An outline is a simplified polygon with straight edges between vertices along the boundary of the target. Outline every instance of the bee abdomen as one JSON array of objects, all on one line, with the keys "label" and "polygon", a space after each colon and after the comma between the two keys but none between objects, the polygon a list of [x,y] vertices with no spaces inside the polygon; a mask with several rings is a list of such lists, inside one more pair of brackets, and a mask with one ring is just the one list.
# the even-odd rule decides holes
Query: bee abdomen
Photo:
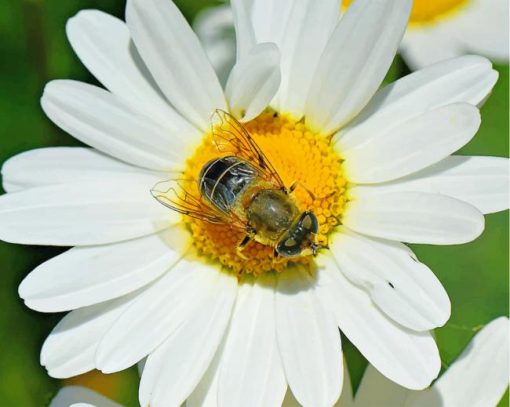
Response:
[{"label": "bee abdomen", "polygon": [[199,178],[199,189],[202,195],[212,204],[222,212],[227,213],[230,211],[247,186],[257,179],[259,175],[257,169],[249,163],[234,156],[228,156],[209,161],[201,170]]}]

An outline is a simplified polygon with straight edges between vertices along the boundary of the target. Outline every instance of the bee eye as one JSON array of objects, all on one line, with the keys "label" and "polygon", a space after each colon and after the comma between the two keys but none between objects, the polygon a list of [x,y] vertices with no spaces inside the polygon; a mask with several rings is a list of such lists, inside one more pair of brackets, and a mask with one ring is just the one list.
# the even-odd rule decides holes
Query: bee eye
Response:
[{"label": "bee eye", "polygon": [[301,248],[297,241],[294,237],[289,237],[278,244],[276,249],[280,256],[285,257],[291,257],[298,256],[301,252]]},{"label": "bee eye", "polygon": [[313,233],[317,233],[318,229],[318,223],[317,219],[313,213],[314,212],[310,212],[306,211],[308,212],[304,212],[300,220],[299,225],[299,226],[305,230]]},{"label": "bee eye", "polygon": [[288,248],[296,246],[296,242],[297,243],[295,239],[293,238],[289,238],[291,239],[288,239],[284,241],[284,246],[286,247],[290,247]]},{"label": "bee eye", "polygon": [[313,223],[312,222],[311,216],[308,213],[303,219],[302,221],[302,225],[305,229],[309,229],[311,228]]}]

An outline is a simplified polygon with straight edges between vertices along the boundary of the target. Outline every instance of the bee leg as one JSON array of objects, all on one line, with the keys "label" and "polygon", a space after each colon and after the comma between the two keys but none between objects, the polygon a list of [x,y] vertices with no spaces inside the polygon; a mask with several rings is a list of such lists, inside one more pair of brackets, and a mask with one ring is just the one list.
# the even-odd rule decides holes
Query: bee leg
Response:
[{"label": "bee leg", "polygon": [[288,191],[289,194],[293,193],[297,186],[301,186],[309,195],[312,200],[315,200],[316,198],[315,194],[308,189],[304,184],[297,180],[293,182]]},{"label": "bee leg", "polygon": [[242,252],[252,239],[251,238],[249,235],[245,235],[245,236],[239,243],[236,248],[237,254],[237,255],[245,260],[249,260],[248,259]]},{"label": "bee leg", "polygon": [[280,262],[281,259],[279,254],[276,249],[273,249],[273,253],[272,264],[274,265]]}]

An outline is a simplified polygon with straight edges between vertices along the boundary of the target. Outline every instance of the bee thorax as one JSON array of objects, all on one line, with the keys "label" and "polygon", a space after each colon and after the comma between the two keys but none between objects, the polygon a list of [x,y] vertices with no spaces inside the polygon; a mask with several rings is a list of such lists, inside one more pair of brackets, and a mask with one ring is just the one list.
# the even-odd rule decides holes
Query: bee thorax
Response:
[{"label": "bee thorax", "polygon": [[276,190],[261,190],[253,198],[247,209],[247,215],[249,223],[257,232],[256,240],[261,240],[261,243],[275,243],[279,238],[291,225],[296,217],[299,213],[298,209],[290,197],[282,191]]}]

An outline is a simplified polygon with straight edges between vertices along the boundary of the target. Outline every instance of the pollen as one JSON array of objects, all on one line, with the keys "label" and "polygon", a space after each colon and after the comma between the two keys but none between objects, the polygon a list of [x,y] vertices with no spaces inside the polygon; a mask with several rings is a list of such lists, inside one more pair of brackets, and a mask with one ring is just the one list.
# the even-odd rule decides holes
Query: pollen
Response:
[{"label": "pollen", "polygon": [[[298,180],[298,184],[292,193],[301,211],[310,210],[315,214],[319,223],[318,241],[326,247],[328,235],[339,222],[345,205],[346,180],[343,176],[341,161],[334,151],[328,138],[312,132],[301,122],[296,122],[288,117],[282,116],[272,112],[265,112],[255,119],[243,125],[273,166],[287,189]],[[194,244],[199,254],[221,264],[224,268],[236,273],[259,275],[270,271],[282,272],[290,262],[310,265],[313,261],[313,256],[305,256],[289,259],[274,256],[274,248],[252,240],[240,253],[238,247],[245,235],[242,231],[234,230],[229,224],[216,224],[193,218],[184,216],[184,220],[192,234]],[[211,131],[204,139],[191,158],[188,159],[184,176],[198,179],[201,170],[209,160],[228,155],[219,151]],[[198,194],[198,184],[194,183],[197,190],[192,193]]]},{"label": "pollen", "polygon": [[[449,17],[454,14],[468,4],[470,0],[414,0],[409,23],[410,27],[431,24]],[[353,0],[342,0],[343,7],[346,8],[351,4]]]}]

